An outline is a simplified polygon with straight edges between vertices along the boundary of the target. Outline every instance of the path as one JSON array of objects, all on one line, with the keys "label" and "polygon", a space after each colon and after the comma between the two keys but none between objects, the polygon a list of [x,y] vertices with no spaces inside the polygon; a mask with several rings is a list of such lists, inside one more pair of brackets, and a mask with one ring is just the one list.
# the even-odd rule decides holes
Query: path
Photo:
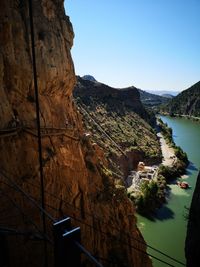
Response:
[{"label": "path", "polygon": [[167,144],[166,141],[161,133],[159,133],[156,135],[160,138],[159,139],[161,145],[161,149],[163,158],[162,164],[166,166],[170,166],[170,167],[174,165],[174,164],[177,159],[174,152],[174,149]]}]

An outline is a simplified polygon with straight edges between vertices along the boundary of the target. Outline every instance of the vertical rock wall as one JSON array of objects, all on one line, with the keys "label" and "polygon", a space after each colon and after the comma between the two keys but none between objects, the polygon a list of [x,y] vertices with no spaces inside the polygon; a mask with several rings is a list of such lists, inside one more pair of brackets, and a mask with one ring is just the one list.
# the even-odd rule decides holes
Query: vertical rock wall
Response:
[{"label": "vertical rock wall", "polygon": [[[59,219],[65,216],[71,216],[73,225],[81,226],[81,236],[83,245],[96,256],[107,260],[102,262],[105,266],[109,266],[109,261],[117,261],[117,266],[129,266],[142,267],[151,266],[151,262],[145,254],[138,251],[146,249],[145,245],[135,239],[143,240],[136,226],[135,210],[123,191],[118,191],[114,188],[112,179],[103,167],[106,163],[99,148],[93,145],[84,133],[80,116],[73,103],[71,96],[75,81],[74,69],[70,51],[73,41],[73,31],[69,18],[64,14],[63,0],[33,0],[35,39],[37,74],[39,88],[44,177],[45,193],[45,206],[48,213],[55,219]],[[1,213],[0,226],[17,230],[21,235],[0,235],[1,245],[7,252],[2,260],[11,266],[43,266],[44,254],[43,241],[35,241],[35,237],[42,235],[42,225],[41,214],[38,208],[33,204],[33,200],[40,204],[41,200],[37,140],[35,102],[32,69],[32,62],[28,5],[28,1],[18,0],[1,0],[0,5],[0,136],[0,181]],[[53,247],[48,243],[49,266],[53,265]],[[48,238],[52,239],[51,228],[53,221],[47,217],[47,232]],[[18,187],[32,197],[32,202],[20,191]],[[88,266],[87,260],[83,258],[84,263]]]},{"label": "vertical rock wall", "polygon": [[185,246],[185,251],[187,262],[187,267],[197,267],[199,264],[200,241],[200,173],[199,173],[192,201],[189,213],[188,223],[187,230],[187,234]]}]

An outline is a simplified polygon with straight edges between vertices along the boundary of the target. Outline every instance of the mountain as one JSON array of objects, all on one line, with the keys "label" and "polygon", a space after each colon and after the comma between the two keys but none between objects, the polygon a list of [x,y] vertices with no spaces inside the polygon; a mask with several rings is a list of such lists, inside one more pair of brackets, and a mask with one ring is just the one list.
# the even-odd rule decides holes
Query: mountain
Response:
[{"label": "mountain", "polygon": [[160,95],[166,98],[171,98],[169,99],[174,98],[174,95],[167,93]]},{"label": "mountain", "polygon": [[[115,186],[113,174],[108,171],[108,162],[102,149],[94,143],[84,127],[80,114],[72,99],[72,93],[76,79],[70,50],[73,44],[74,33],[69,17],[65,15],[63,0],[40,0],[24,1],[0,0],[0,7],[0,100],[0,180],[1,184],[0,193],[1,200],[0,211],[1,215],[0,222],[0,266],[8,266],[12,267],[61,266],[54,263],[56,254],[58,262],[62,261],[59,255],[64,254],[66,266],[93,266],[83,254],[81,265],[74,264],[79,258],[80,247],[73,241],[81,239],[81,245],[101,262],[103,266],[151,267],[151,260],[146,253],[146,244],[137,227],[135,208],[124,191]],[[33,4],[34,45],[37,70],[34,75],[37,80],[39,100],[39,107],[36,112],[36,98],[33,73],[33,65],[29,10],[29,2]],[[69,216],[71,220],[71,228],[68,220],[58,224],[60,220]],[[40,115],[40,134],[38,137],[38,122],[36,114]],[[70,256],[74,255],[71,251],[75,251],[77,256],[72,257],[74,261],[68,264]],[[41,151],[37,146],[41,143]]]},{"label": "mountain", "polygon": [[85,75],[81,77],[83,78],[82,79],[91,81],[96,82],[97,82],[95,78],[93,76],[89,75]]},{"label": "mountain", "polygon": [[164,96],[162,96],[155,94],[144,91],[140,89],[138,89],[138,90],[140,94],[140,98],[143,104],[148,107],[156,107],[163,104],[167,103],[169,100],[169,98]]},{"label": "mountain", "polygon": [[163,95],[168,94],[166,95],[171,95],[175,96],[179,94],[181,92],[179,91],[165,90],[145,90],[145,91],[153,94],[162,96]]},{"label": "mountain", "polygon": [[102,83],[98,83],[84,80],[77,76],[77,83],[74,92],[74,97],[82,115],[86,129],[90,133],[92,140],[96,143],[106,152],[106,156],[109,160],[111,169],[116,173],[123,176],[125,180],[129,170],[136,168],[138,162],[143,161],[146,163],[158,163],[161,158],[160,146],[156,135],[151,125],[154,123],[155,119],[154,115],[148,113],[144,107],[140,100],[140,92],[134,87],[130,87],[122,89],[116,89]]},{"label": "mountain", "polygon": [[167,105],[163,106],[161,110],[168,113],[178,115],[187,115],[196,117],[200,117],[200,81],[193,85],[189,88],[183,91],[171,100]]}]

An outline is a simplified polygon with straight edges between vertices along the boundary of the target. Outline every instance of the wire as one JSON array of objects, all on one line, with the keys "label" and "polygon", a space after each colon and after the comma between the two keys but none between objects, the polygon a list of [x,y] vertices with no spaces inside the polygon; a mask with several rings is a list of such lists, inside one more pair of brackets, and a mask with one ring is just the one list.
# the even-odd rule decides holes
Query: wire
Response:
[{"label": "wire", "polygon": [[[172,260],[184,266],[185,266],[185,264],[178,260],[159,250],[146,243],[139,239],[133,237],[128,233],[123,233],[129,236],[128,237],[133,241],[136,241],[141,243],[145,245],[155,251]],[[83,222],[83,220],[75,218],[74,216],[70,215],[71,218],[101,233],[105,235],[110,236],[110,234],[98,229],[91,225],[87,223]],[[58,200],[63,201],[63,203],[80,211],[81,211],[81,209],[71,204],[70,204],[64,200],[47,191],[44,191],[44,192]],[[113,229],[118,231],[121,232],[121,230],[114,227],[105,222],[100,218],[93,215],[89,213],[85,213],[89,216],[99,221],[100,220],[103,224],[108,225],[108,226],[113,228]],[[50,217],[54,222],[55,220],[45,209],[45,211],[44,212],[48,214],[48,216],[50,215]],[[59,210],[47,204],[45,204],[49,207],[57,211],[59,211]],[[32,184],[34,183],[26,182],[27,183],[33,186],[38,187],[40,187],[39,186]],[[38,206],[37,202],[32,198],[31,198],[37,205]],[[2,171],[0,171],[0,174],[2,174]],[[129,246],[129,244],[127,243],[125,244]],[[41,209],[40,205],[39,208]],[[151,255],[150,255],[150,256],[154,257]],[[29,197],[30,199],[30,196]]]},{"label": "wire", "polygon": [[28,215],[24,213],[24,212],[19,205],[18,206],[16,202],[12,200],[8,194],[3,191],[5,190],[0,189],[1,194],[5,196],[13,205],[27,220],[29,223],[33,225],[42,236],[44,236],[44,240],[48,241],[52,244],[53,243],[46,234],[43,233],[33,221]]},{"label": "wire", "polygon": [[[131,240],[140,242],[141,243],[145,245],[151,249],[165,256],[170,259],[176,261],[176,262],[185,266],[185,264],[178,260],[159,250],[148,244],[140,239],[135,238],[129,235],[131,234],[129,233],[124,232],[124,234],[127,234],[130,238]],[[70,204],[64,200],[47,191],[44,192],[51,196],[59,200],[63,201],[63,203],[80,211],[81,211],[81,209]],[[94,219],[95,219],[102,222],[103,224],[108,225],[108,226],[113,228],[113,229],[118,231],[121,232],[121,230],[117,228],[116,228],[109,224],[105,222],[99,217],[94,216],[93,214],[87,213],[86,214]],[[73,216],[70,215],[70,217],[84,224],[83,222],[83,221],[73,217]],[[31,185],[36,187],[38,186],[33,184],[29,182],[27,182]],[[92,228],[93,226],[86,223],[85,224],[86,225]],[[101,233],[106,234],[108,234],[102,231],[100,231]],[[54,208],[52,207],[48,205],[50,208]],[[94,229],[97,230],[99,229]]]},{"label": "wire", "polygon": [[[103,267],[83,246],[77,242],[75,242],[76,246],[92,261],[97,265],[95,266]],[[20,187],[16,185],[18,191],[22,193],[26,195],[25,196],[35,204],[35,206],[41,209],[43,213],[45,213],[49,217],[55,222],[57,221],[48,213],[47,212],[47,211],[42,209],[37,203],[36,200],[31,197],[24,192]],[[25,214],[17,204],[15,202],[15,207],[16,205],[23,215],[26,216]],[[15,187],[11,186],[4,182],[3,183],[13,189],[15,189]],[[14,203],[10,198],[9,196],[4,193],[5,196]],[[47,206],[51,207],[52,208],[57,211],[59,211],[59,210],[54,208],[47,204]],[[33,222],[31,223],[33,223],[35,227],[37,227]],[[10,179],[9,179],[9,180],[13,181]],[[2,191],[1,188],[0,191]],[[13,183],[15,184],[14,181]],[[0,173],[1,175],[1,171]]]},{"label": "wire", "polygon": [[[173,267],[175,266],[171,264],[147,252],[125,242],[123,242],[119,240],[116,239],[114,240],[122,244],[129,246],[131,248],[138,250],[143,253],[161,262]],[[83,222],[83,220],[77,218],[71,215],[70,214],[70,218],[92,229],[100,233],[105,235],[110,238],[113,238],[110,233],[105,232],[97,228],[92,225],[85,222]],[[177,263],[182,264],[180,265],[186,266],[185,264],[166,254],[150,246],[143,242],[138,239],[131,237],[130,236],[130,240],[135,241],[139,241],[141,243],[146,245],[157,252],[163,255]],[[59,211],[59,210],[49,205],[47,206],[57,211]]]},{"label": "wire", "polygon": [[80,103],[78,104],[77,102],[77,106],[85,112],[85,114],[87,114],[90,118],[101,131],[111,142],[112,140],[112,142],[119,151],[127,158],[127,156],[119,145],[111,138],[107,132],[103,130],[103,129],[94,119],[83,107]]},{"label": "wire", "polygon": [[[41,195],[41,204],[43,211],[45,208],[44,187],[44,176],[43,172],[42,155],[42,143],[41,139],[40,120],[40,111],[39,98],[39,94],[37,80],[37,69],[36,65],[35,46],[34,26],[33,19],[33,9],[32,0],[29,0],[29,17],[30,21],[31,39],[32,60],[33,72],[34,85],[35,93],[36,114],[37,127],[38,137],[38,147],[39,165],[40,175]],[[46,267],[48,266],[47,247],[47,243],[48,242],[44,241],[44,254],[45,258],[44,265]],[[45,214],[46,213],[42,212],[43,230],[44,234],[46,235],[47,230],[46,229],[46,219]]]},{"label": "wire", "polygon": [[[169,266],[174,266],[153,255],[135,247],[127,243],[123,242],[119,241],[121,240],[115,240],[117,241],[124,244],[145,254],[152,257],[153,258],[159,261],[168,265]],[[107,233],[89,224],[82,221],[83,220],[78,219],[73,216],[69,216],[76,221],[80,222],[80,223],[85,225],[91,228],[92,229],[97,231],[109,237],[110,238],[112,238],[109,233]],[[160,251],[148,245],[147,246],[156,251],[176,262],[185,266],[183,263]],[[130,238],[133,240],[135,240],[140,242],[144,244],[146,244],[140,240],[136,239],[132,237]],[[57,211],[59,211],[59,210],[49,205],[46,205],[49,207]],[[31,196],[31,200],[35,202],[35,201]],[[56,220],[54,219],[53,219],[54,221]]]},{"label": "wire", "polygon": [[[16,190],[20,192],[29,200],[42,212],[42,214],[46,215],[46,216],[54,222],[55,222],[55,219],[42,207],[27,193],[19,186],[10,178],[6,175],[0,171],[0,175],[1,175],[13,184]],[[9,186],[8,183],[7,185]]]},{"label": "wire", "polygon": [[5,227],[0,226],[0,233],[3,234],[15,235],[24,236],[28,236],[32,238],[38,239],[39,240],[43,240],[44,238],[42,237],[37,235],[37,233],[32,232],[28,231],[24,231],[16,229]]},{"label": "wire", "polygon": [[[131,240],[136,241],[145,245],[151,249],[174,261],[184,266],[185,266],[185,264],[178,260],[159,250],[148,244],[140,239],[135,238],[129,235],[131,234],[129,233],[124,232],[124,234],[128,235],[128,236]],[[104,224],[120,232],[121,232],[121,230],[117,228],[116,228],[109,224],[103,221],[102,218],[94,216],[93,214],[87,213],[86,214],[94,219],[95,219],[102,222]],[[70,204],[64,200],[47,191],[44,192],[51,196],[59,200],[63,201],[63,203],[78,210],[79,211],[81,211],[81,209]],[[83,221],[74,217],[70,215],[70,217],[77,221],[84,224],[89,227],[93,228],[98,231],[104,234],[108,235],[108,233],[101,231],[98,229],[93,227],[93,226],[83,222]],[[36,187],[38,186],[33,184],[29,182],[27,182],[31,185]],[[52,207],[48,205],[50,208],[54,208]]]}]

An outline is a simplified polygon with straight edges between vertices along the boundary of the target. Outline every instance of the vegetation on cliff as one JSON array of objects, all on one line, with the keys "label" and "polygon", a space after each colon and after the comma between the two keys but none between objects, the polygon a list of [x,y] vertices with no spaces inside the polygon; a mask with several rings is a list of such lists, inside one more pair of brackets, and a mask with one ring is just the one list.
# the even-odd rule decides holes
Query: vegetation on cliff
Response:
[{"label": "vegetation on cliff", "polygon": [[144,91],[145,90],[137,89],[139,90],[141,102],[148,108],[151,108],[157,110],[157,107],[164,104],[168,103],[170,99],[168,98],[170,97],[166,97],[164,96],[158,95]]},{"label": "vegetation on cliff", "polygon": [[170,102],[165,105],[163,105],[160,109],[161,112],[164,112],[169,114],[173,116],[186,115],[192,117],[200,117],[200,81],[193,85],[189,88],[183,91],[175,97],[169,101]]},{"label": "vegetation on cliff", "polygon": [[[91,135],[92,140],[100,146],[105,152],[105,154],[111,163],[111,169],[118,174],[123,175],[123,171],[120,171],[119,162],[120,157],[127,157],[126,161],[132,164],[132,168],[136,167],[139,160],[147,161],[154,163],[159,162],[161,158],[161,154],[159,142],[155,132],[151,125],[155,122],[155,117],[149,114],[145,109],[140,101],[140,97],[136,88],[116,89],[100,83],[91,81],[86,81],[78,77],[78,81],[74,93],[75,100],[83,117],[85,127]],[[134,157],[130,155],[136,155]]]}]

